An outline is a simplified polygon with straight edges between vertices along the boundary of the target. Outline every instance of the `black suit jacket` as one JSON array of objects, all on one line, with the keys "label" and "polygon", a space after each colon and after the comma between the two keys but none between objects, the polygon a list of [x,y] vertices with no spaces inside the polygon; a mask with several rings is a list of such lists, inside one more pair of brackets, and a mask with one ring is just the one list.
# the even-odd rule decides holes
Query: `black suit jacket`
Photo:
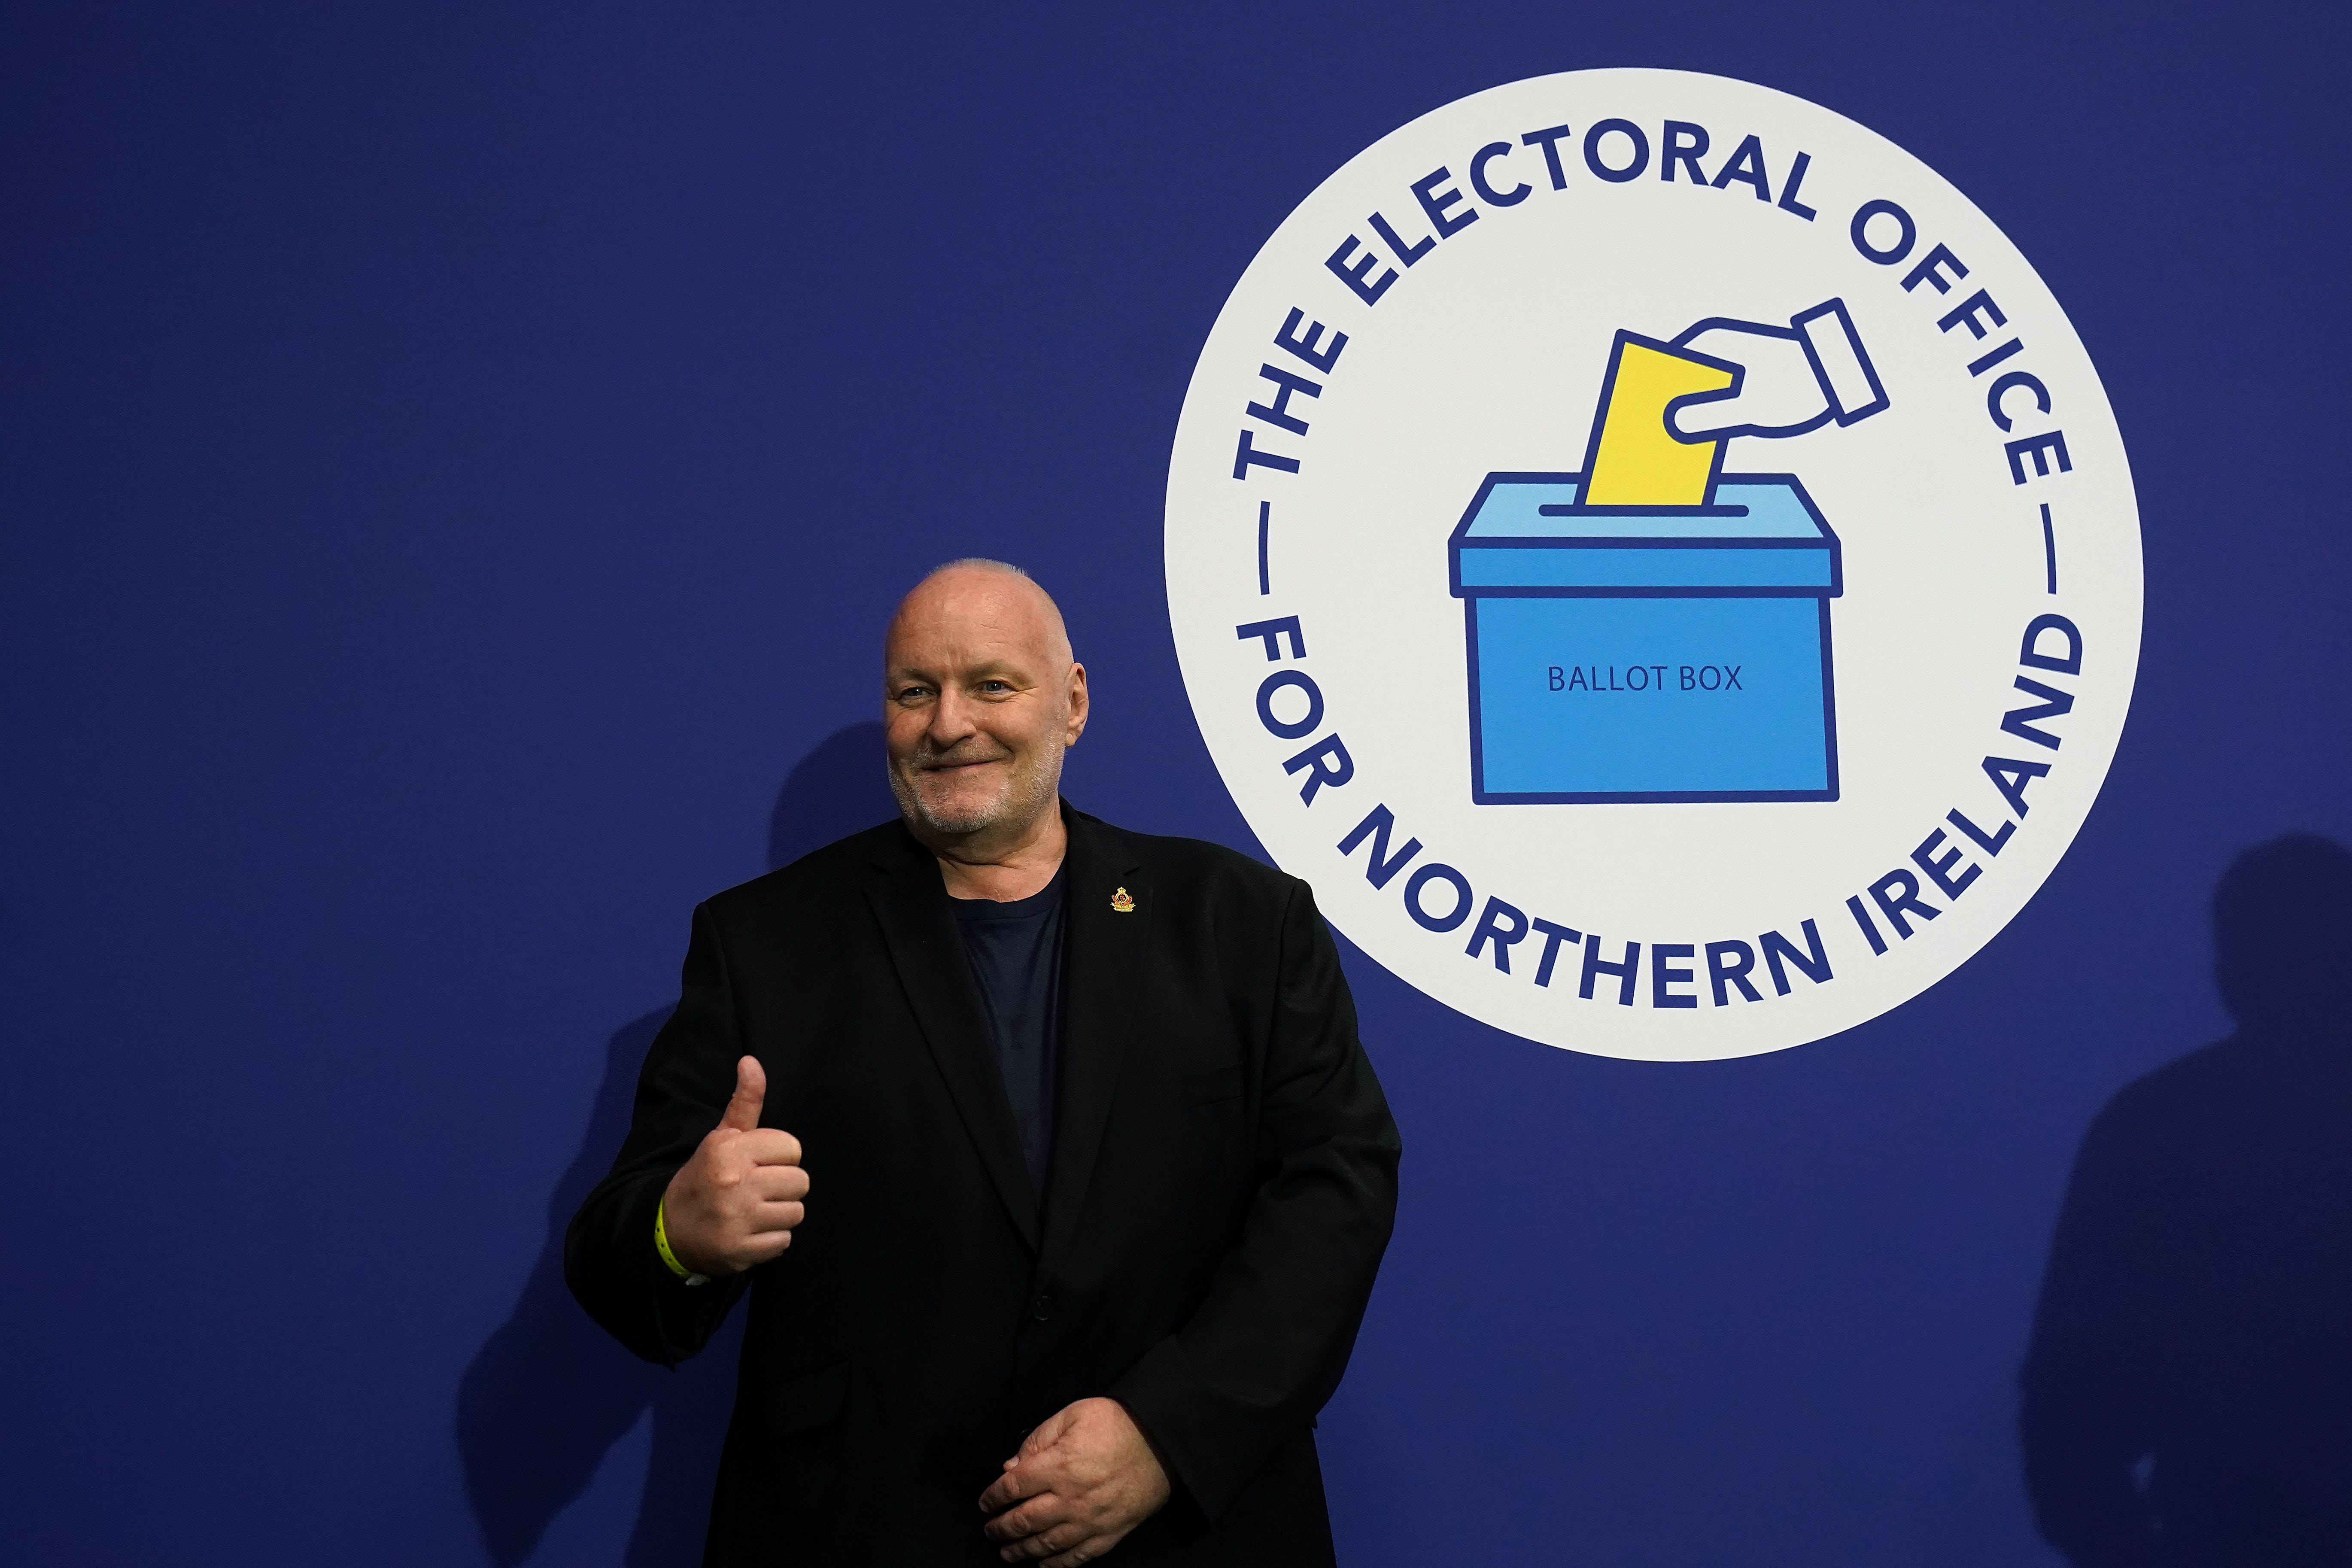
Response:
[{"label": "black suit jacket", "polygon": [[[569,1229],[566,1276],[587,1310],[640,1356],[670,1363],[695,1353],[748,1286],[750,1317],[706,1560],[717,1563],[994,1563],[975,1501],[1029,1428],[1077,1398],[1107,1394],[1123,1403],[1165,1462],[1177,1495],[1114,1553],[1123,1563],[1328,1563],[1332,1550],[1310,1426],[1340,1378],[1391,1225],[1400,1140],[1363,1048],[1334,946],[1305,883],[1205,842],[1129,834],[1064,806],[1068,840],[1062,1071],[1050,1194],[1033,1193],[936,861],[897,823],[852,837],[698,908],[677,1013],[648,1051],[626,1143]],[[742,1053],[761,1058],[770,1083],[761,1122],[798,1135],[813,1183],[806,1219],[785,1255],[737,1279],[688,1289],[662,1264],[651,1241],[656,1205],[671,1176],[718,1122]]]}]

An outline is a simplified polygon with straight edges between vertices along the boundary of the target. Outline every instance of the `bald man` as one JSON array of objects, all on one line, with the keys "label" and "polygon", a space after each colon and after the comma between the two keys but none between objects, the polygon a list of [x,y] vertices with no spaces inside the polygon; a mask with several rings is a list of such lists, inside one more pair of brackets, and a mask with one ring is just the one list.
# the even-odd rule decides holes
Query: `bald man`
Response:
[{"label": "bald man", "polygon": [[648,1051],[627,1141],[569,1230],[566,1275],[583,1305],[635,1352],[670,1364],[699,1352],[739,1296],[750,1313],[705,1559],[709,1564],[1145,1563],[1300,1566],[1333,1560],[1312,1425],[1343,1371],[1392,1220],[1400,1140],[1363,1048],[1335,950],[1306,884],[1211,844],[1126,832],[1070,808],[1058,794],[1064,755],[1087,723],[1088,686],[1052,599],[1013,566],[965,560],[933,572],[900,605],[885,639],[883,700],[889,775],[901,819],[849,837],[697,908],[677,1010]]}]

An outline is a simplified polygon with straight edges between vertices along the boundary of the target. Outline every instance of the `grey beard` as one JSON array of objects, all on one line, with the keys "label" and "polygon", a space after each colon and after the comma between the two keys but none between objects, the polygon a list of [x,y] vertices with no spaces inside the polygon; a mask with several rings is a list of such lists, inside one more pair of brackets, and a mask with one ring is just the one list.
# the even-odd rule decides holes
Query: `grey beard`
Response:
[{"label": "grey beard", "polygon": [[[1064,748],[1051,745],[1038,753],[1030,766],[1014,774],[1005,794],[992,805],[945,815],[932,809],[897,764],[887,768],[890,787],[905,821],[940,836],[960,837],[994,827],[1034,821],[1056,804]],[[919,774],[930,754],[925,752],[909,760],[908,768]]]}]

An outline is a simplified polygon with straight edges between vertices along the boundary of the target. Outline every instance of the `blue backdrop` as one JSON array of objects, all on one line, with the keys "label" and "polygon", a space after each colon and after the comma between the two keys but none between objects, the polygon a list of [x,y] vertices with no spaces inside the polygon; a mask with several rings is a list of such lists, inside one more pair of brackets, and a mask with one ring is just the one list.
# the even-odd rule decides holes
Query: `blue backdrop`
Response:
[{"label": "blue backdrop", "polygon": [[1922,156],[1990,212],[2049,279],[2102,371],[2135,461],[2147,542],[2147,634],[2135,711],[2104,799],[2071,856],[2021,919],[1951,981],[1859,1031],[1769,1058],[1676,1068],[1577,1057],[1484,1029],[1349,956],[1407,1151],[1400,1226],[1349,1377],[1320,1431],[1344,1561],[1838,1565],[2044,1563],[2019,1477],[2015,1378],[2074,1147],[2118,1085],[2226,1029],[2210,977],[2206,900],[2235,851],[2294,826],[2347,837],[2347,255],[2345,12],[2313,5],[1231,4],[1124,7],[501,5],[10,6],[0,49],[4,809],[0,816],[0,1151],[11,1202],[0,1477],[13,1557],[25,1563],[676,1563],[696,1552],[731,1344],[676,1376],[629,1363],[562,1296],[551,1247],[618,1135],[628,1076],[669,999],[694,900],[888,811],[873,720],[878,629],[897,594],[934,561],[976,552],[1027,563],[1062,599],[1097,701],[1068,793],[1112,820],[1255,848],[1207,760],[1178,679],[1160,589],[1160,494],[1181,395],[1214,311],[1263,237],[1329,170],[1397,123],[1496,81],[1578,67],[1646,63],[1739,75],[1844,111]]}]

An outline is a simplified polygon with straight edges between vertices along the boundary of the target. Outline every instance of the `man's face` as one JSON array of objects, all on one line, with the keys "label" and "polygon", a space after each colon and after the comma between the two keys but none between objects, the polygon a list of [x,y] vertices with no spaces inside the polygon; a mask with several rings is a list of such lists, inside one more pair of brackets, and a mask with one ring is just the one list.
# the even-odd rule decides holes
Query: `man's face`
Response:
[{"label": "man's face", "polygon": [[1055,807],[1065,748],[1077,740],[1087,720],[1084,670],[1072,662],[1058,615],[1042,589],[1009,573],[958,567],[933,575],[908,595],[892,623],[886,647],[885,725],[893,791],[911,825],[958,838],[992,828],[1018,830]]}]

